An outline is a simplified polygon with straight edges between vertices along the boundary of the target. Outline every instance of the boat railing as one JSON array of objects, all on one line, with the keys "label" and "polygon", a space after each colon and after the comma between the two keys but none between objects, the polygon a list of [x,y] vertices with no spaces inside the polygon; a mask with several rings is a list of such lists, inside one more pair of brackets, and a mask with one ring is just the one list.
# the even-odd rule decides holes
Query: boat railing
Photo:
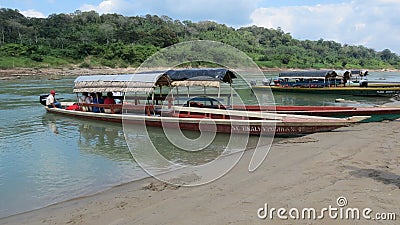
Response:
[{"label": "boat railing", "polygon": [[100,109],[104,110],[104,112],[108,113],[112,113],[112,114],[121,112],[122,108],[122,104],[103,104],[85,103],[75,103],[79,106],[80,110],[84,111],[89,112],[93,111],[93,107],[97,107]]},{"label": "boat railing", "polygon": [[102,111],[105,113],[115,114],[119,114],[123,112],[123,109],[125,113],[135,113],[151,115],[154,114],[154,106],[152,105],[136,105],[127,103],[125,104],[104,104],[84,103],[76,103],[80,108],[82,111],[86,111],[89,112],[93,111],[93,107],[97,107]]},{"label": "boat railing", "polygon": [[174,106],[174,115],[181,117],[197,115],[205,118],[222,119],[234,119],[251,120],[255,119],[260,120],[288,120],[286,119],[301,121],[314,121],[312,120],[321,121],[334,121],[343,120],[349,122],[357,122],[369,118],[369,116],[354,116],[346,118],[335,118],[316,116],[310,116],[287,114],[278,114],[269,112],[257,111],[242,111],[234,110],[212,109],[206,108],[186,107],[182,107]]}]

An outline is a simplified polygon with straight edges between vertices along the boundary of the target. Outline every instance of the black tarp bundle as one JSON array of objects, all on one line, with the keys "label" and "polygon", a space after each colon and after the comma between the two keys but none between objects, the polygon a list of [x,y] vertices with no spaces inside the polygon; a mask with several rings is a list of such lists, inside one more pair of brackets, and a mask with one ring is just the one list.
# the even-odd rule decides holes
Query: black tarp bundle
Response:
[{"label": "black tarp bundle", "polygon": [[173,81],[198,80],[205,81],[219,81],[227,83],[232,83],[232,79],[233,79],[237,78],[235,74],[231,71],[227,69],[221,68],[201,68],[197,69],[190,69],[170,70],[165,73],[165,74],[169,76],[172,82]]}]

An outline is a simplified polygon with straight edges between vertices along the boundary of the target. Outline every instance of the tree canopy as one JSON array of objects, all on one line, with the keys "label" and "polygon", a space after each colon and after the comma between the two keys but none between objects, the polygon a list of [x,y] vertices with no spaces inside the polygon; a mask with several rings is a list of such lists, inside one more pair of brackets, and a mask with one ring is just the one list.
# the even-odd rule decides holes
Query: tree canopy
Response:
[{"label": "tree canopy", "polygon": [[180,42],[192,40],[207,40],[218,41],[233,46],[249,55],[260,67],[269,68],[352,68],[378,69],[391,68],[400,69],[400,56],[387,49],[380,52],[362,46],[353,46],[325,40],[297,40],[280,28],[270,29],[254,26],[236,29],[225,25],[210,21],[195,22],[174,20],[166,16],[151,15],[130,17],[117,14],[99,14],[95,11],[85,12],[78,11],[68,14],[53,14],[45,18],[28,18],[24,16],[17,10],[0,8],[0,67],[4,68],[13,67],[50,67],[77,64],[83,67],[100,66],[118,67],[137,66],[157,51],[163,48]]}]

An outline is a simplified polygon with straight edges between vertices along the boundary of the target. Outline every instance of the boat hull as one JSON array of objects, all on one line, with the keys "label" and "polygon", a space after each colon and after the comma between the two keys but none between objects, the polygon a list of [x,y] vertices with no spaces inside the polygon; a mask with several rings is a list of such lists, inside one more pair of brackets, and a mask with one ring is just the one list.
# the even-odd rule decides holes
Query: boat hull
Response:
[{"label": "boat hull", "polygon": [[254,86],[253,89],[256,90],[262,90],[269,89],[273,92],[297,93],[320,94],[329,94],[342,95],[365,96],[381,96],[388,97],[393,96],[400,93],[400,87],[325,87],[321,88],[305,87],[294,87],[272,86]]},{"label": "boat hull", "polygon": [[95,120],[131,124],[143,124],[146,126],[170,128],[185,130],[200,131],[224,133],[248,134],[252,135],[283,136],[290,136],[303,135],[318,132],[326,132],[352,124],[355,121],[345,120],[327,119],[322,122],[311,119],[307,120],[292,119],[287,121],[269,120],[247,120],[225,119],[190,118],[151,116],[141,115],[132,115],[112,114],[77,111],[46,107],[47,112],[68,116],[76,117]]},{"label": "boat hull", "polygon": [[336,106],[236,106],[238,109],[252,111],[273,111],[277,113],[290,114],[302,115],[315,116],[332,117],[343,118],[353,116],[369,116],[371,117],[360,122],[380,122],[386,120],[395,120],[400,118],[400,107],[358,107]]}]

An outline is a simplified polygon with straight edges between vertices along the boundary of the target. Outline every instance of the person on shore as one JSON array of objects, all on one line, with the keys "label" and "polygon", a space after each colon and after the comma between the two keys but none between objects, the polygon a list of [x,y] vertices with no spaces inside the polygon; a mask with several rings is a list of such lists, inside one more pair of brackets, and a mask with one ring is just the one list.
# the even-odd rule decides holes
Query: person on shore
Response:
[{"label": "person on shore", "polygon": [[61,103],[56,101],[55,97],[56,93],[56,91],[55,90],[51,90],[49,95],[46,99],[46,106],[50,108],[62,108]]}]

